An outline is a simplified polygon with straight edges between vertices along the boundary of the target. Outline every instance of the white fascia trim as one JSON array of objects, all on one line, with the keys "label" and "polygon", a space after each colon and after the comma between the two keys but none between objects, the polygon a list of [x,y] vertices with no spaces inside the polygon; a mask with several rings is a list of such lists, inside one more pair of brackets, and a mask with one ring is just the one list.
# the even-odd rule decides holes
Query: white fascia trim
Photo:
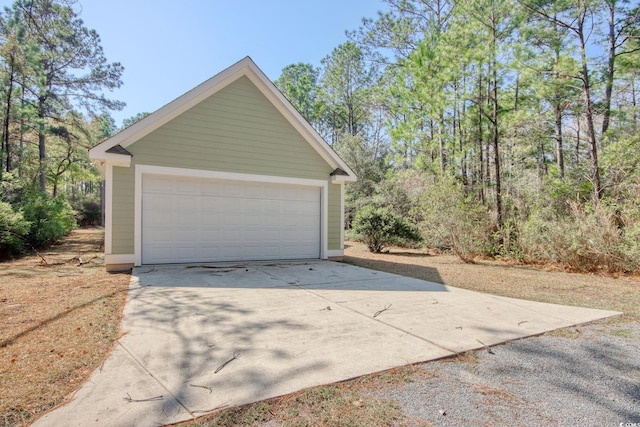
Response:
[{"label": "white fascia trim", "polygon": [[354,176],[356,175],[343,176],[345,175],[333,175],[335,176],[331,176],[331,181],[336,184],[340,184],[348,182],[356,182],[358,178]]},{"label": "white fascia trim", "polygon": [[295,185],[317,187],[321,189],[321,238],[320,259],[327,259],[328,231],[328,181],[322,180],[274,176],[228,172],[158,166],[152,165],[135,165],[134,215],[134,253],[135,259],[134,264],[138,266],[142,265],[142,194],[143,174],[149,174],[166,175],[180,177],[232,180],[240,181]]},{"label": "white fascia trim", "polygon": [[112,235],[113,217],[112,219],[113,211],[113,164],[108,162],[104,165],[105,181],[104,179],[105,185],[105,237],[104,246],[105,256],[110,255],[112,251]]},{"label": "white fascia trim", "polygon": [[89,151],[89,157],[94,163],[100,161],[110,162],[117,166],[129,167],[131,162],[131,155],[113,153],[99,152],[92,151],[93,149]]},{"label": "white fascia trim", "polygon": [[135,264],[135,254],[110,254],[111,255],[105,255],[104,265],[120,264]]}]

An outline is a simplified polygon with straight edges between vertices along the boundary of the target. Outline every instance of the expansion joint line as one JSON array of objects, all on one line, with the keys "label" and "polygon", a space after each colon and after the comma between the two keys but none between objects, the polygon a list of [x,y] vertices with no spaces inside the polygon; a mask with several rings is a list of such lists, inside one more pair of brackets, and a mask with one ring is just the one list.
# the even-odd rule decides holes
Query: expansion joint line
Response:
[{"label": "expansion joint line", "polygon": [[460,352],[449,348],[420,336],[413,333],[404,329],[388,323],[382,320],[378,317],[372,317],[369,315],[336,302],[329,299],[311,290],[299,285],[293,285],[297,288],[308,292],[317,297],[329,302],[336,304],[341,307],[356,314],[396,330],[425,342],[432,345],[459,356]]},{"label": "expansion joint line", "polygon": [[197,416],[193,412],[189,410],[185,403],[184,403],[173,393],[141,362],[127,347],[118,340],[117,342],[138,365],[152,378],[167,392],[169,396],[175,400],[193,419]]}]

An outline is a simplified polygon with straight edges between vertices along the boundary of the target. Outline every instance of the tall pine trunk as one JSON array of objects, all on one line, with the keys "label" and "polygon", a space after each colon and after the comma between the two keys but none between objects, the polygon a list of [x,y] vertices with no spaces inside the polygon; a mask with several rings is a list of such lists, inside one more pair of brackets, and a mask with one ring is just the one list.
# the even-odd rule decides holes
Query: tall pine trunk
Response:
[{"label": "tall pine trunk", "polygon": [[492,121],[493,127],[492,140],[494,155],[495,193],[496,213],[497,223],[498,227],[502,227],[503,221],[502,205],[501,182],[500,164],[499,141],[499,128],[498,117],[499,113],[498,98],[497,52],[497,25],[495,13],[495,4],[492,2],[491,21],[492,36],[491,43],[491,48],[492,88]]},{"label": "tall pine trunk", "polygon": [[[10,133],[11,111],[13,90],[15,81],[15,57],[12,53],[9,57],[9,64],[8,79],[9,79],[6,90],[7,96],[3,120],[2,137],[2,148],[5,159],[0,158],[0,178],[2,175],[2,171],[11,172],[12,168],[12,155],[10,141]],[[5,160],[4,166],[2,164],[3,160]]]},{"label": "tall pine trunk", "polygon": [[603,135],[608,130],[610,122],[611,112],[611,102],[613,87],[615,67],[616,46],[615,23],[615,0],[605,2],[609,8],[608,27],[608,56],[607,69],[605,77],[605,95],[602,128]]},{"label": "tall pine trunk", "polygon": [[46,117],[45,112],[45,102],[43,97],[39,98],[38,111],[38,139],[39,161],[39,186],[42,193],[46,192],[46,145],[45,122]]},{"label": "tall pine trunk", "polygon": [[578,34],[580,43],[582,67],[581,68],[581,78],[583,85],[583,91],[585,106],[585,115],[587,127],[587,133],[591,157],[591,179],[593,187],[593,192],[594,200],[599,201],[602,195],[598,158],[598,149],[595,129],[593,108],[591,96],[591,86],[586,54],[586,46],[584,30],[584,14],[582,18],[578,23]]},{"label": "tall pine trunk", "polygon": [[[562,103],[562,98],[557,84],[556,85],[553,96],[554,100],[555,128],[556,156],[556,161],[559,171],[560,177],[564,178],[565,174],[563,142],[562,115],[563,111],[561,103]],[[557,40],[554,50],[554,75],[553,73],[554,83],[558,82],[559,78],[560,44],[560,40]],[[559,31],[557,22],[554,22],[556,35],[559,37]],[[554,14],[554,20],[556,18]]]},{"label": "tall pine trunk", "polygon": [[483,205],[486,205],[485,186],[485,178],[484,155],[483,127],[484,103],[482,98],[483,90],[482,73],[478,72],[478,118],[477,116],[478,124],[478,181],[480,185],[479,190],[479,197]]}]

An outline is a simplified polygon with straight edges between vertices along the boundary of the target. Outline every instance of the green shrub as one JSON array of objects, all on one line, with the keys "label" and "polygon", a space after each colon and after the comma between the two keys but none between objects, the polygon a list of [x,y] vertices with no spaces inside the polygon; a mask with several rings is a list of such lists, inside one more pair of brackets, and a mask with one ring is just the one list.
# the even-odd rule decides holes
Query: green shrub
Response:
[{"label": "green shrub", "polygon": [[24,184],[14,173],[10,173],[4,172],[0,179],[0,201],[5,202],[13,206],[14,206],[19,202],[25,191]]},{"label": "green shrub", "polygon": [[632,210],[600,203],[596,206],[570,201],[567,216],[555,216],[548,208],[535,211],[523,225],[519,238],[519,244],[528,261],[535,262],[547,262],[565,265],[577,271],[603,271],[611,273],[640,271],[640,220],[638,214]]},{"label": "green shrub", "polygon": [[53,197],[37,191],[33,191],[25,195],[22,200],[21,209],[23,216],[30,224],[27,242],[30,246],[37,247],[41,247],[52,244],[66,235],[76,227],[75,214],[67,201],[61,197]]},{"label": "green shrub", "polygon": [[15,212],[10,204],[0,201],[0,260],[21,252],[24,248],[24,243],[30,227],[29,222],[24,219],[23,215],[19,212]]},{"label": "green shrub", "polygon": [[100,203],[98,201],[86,199],[79,202],[74,205],[74,209],[77,213],[76,214],[76,219],[78,224],[82,226],[99,225],[101,221],[102,217],[102,211]]},{"label": "green shrub", "polygon": [[464,193],[461,185],[448,178],[444,178],[427,187],[418,204],[416,216],[421,218],[420,229],[425,241],[431,248],[439,250],[451,250],[465,262],[470,262],[474,256],[490,252],[490,237],[493,229],[488,212],[480,203]]},{"label": "green shrub", "polygon": [[359,239],[365,243],[371,252],[380,253],[384,247],[394,244],[404,244],[412,242],[419,242],[421,238],[420,234],[416,227],[410,224],[403,218],[394,213],[389,207],[376,207],[371,205],[367,205],[360,209],[356,214],[353,223],[353,231],[357,234]]}]

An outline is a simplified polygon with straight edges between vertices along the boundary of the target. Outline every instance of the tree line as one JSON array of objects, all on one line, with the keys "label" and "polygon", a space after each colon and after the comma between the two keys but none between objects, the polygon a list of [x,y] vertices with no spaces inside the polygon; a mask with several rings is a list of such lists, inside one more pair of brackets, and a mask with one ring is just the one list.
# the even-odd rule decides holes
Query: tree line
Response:
[{"label": "tree line", "polygon": [[0,178],[0,257],[19,252],[26,247],[36,247],[48,244],[63,236],[75,226],[76,222],[98,222],[100,217],[99,193],[101,177],[89,160],[87,149],[115,132],[115,124],[108,112],[122,108],[124,104],[108,97],[105,93],[121,86],[122,64],[107,61],[101,46],[99,35],[85,26],[79,15],[80,6],[74,0],[18,0],[0,12],[0,121],[1,125]]},{"label": "tree line", "polygon": [[361,27],[347,33],[349,39],[322,59],[319,68],[309,64],[293,64],[285,67],[275,84],[359,175],[359,182],[347,187],[348,220],[354,219],[359,211],[392,208],[396,215],[409,220],[420,229],[424,244],[436,249],[452,250],[468,261],[477,256],[497,256],[531,262],[554,262],[582,270],[630,271],[640,269],[640,134],[638,130],[638,72],[640,68],[640,9],[638,4],[616,0],[476,0],[468,2],[449,0],[386,0],[387,10],[376,17],[363,19]]},{"label": "tree line", "polygon": [[[285,67],[275,83],[291,102],[360,176],[358,182],[347,187],[347,226],[379,224],[434,249],[454,252],[467,261],[477,256],[495,256],[529,262],[553,262],[584,270],[630,271],[640,269],[640,148],[638,99],[640,60],[640,14],[638,4],[620,0],[432,0],[386,0],[386,9],[347,33],[347,41],[334,49],[315,66],[298,62]],[[121,85],[122,65],[106,59],[97,33],[84,25],[75,0],[17,0],[0,13],[0,255],[52,242],[79,221],[95,222],[99,215],[100,176],[87,157],[87,149],[117,131],[109,112],[124,107],[107,93]]]}]

